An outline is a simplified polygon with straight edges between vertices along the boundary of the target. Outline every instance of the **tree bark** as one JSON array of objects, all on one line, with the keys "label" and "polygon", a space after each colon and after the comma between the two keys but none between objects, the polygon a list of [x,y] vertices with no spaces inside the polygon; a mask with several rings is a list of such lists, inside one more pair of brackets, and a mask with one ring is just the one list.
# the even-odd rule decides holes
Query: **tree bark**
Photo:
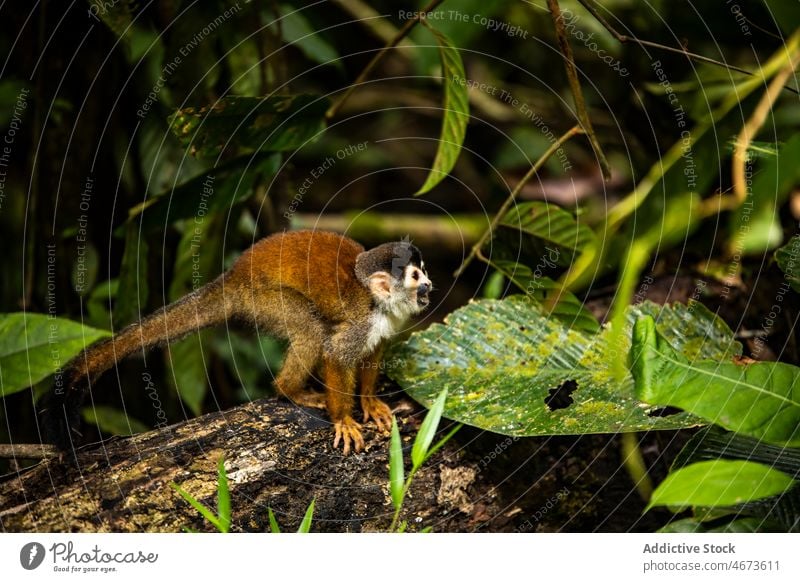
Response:
[{"label": "tree bark", "polygon": [[[284,531],[295,531],[312,499],[316,499],[312,531],[338,532],[387,531],[393,511],[388,491],[388,439],[365,426],[366,451],[345,457],[331,446],[333,433],[326,415],[271,398],[127,438],[117,438],[80,449],[69,458],[47,459],[0,482],[0,527],[5,531],[48,532],[175,532],[187,528],[211,532],[214,528],[169,485],[176,483],[216,513],[217,461],[224,457],[231,493],[233,531],[269,531],[268,508],[272,509]],[[431,525],[435,531],[469,531],[477,527],[484,517],[495,513],[483,503],[473,503],[470,499],[493,499],[489,485],[478,483],[476,465],[459,462],[456,446],[445,446],[417,473],[401,514],[411,532]],[[400,421],[406,460],[421,414]]]}]

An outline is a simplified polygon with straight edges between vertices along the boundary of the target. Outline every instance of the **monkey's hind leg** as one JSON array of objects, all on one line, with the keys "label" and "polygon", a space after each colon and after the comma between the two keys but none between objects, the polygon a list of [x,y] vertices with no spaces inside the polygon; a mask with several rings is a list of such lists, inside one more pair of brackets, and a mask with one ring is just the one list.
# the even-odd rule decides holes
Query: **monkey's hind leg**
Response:
[{"label": "monkey's hind leg", "polygon": [[327,396],[327,406],[328,412],[334,424],[335,436],[333,445],[336,449],[341,441],[343,445],[343,455],[349,454],[352,444],[357,452],[363,450],[365,445],[360,426],[352,417],[352,413],[355,396],[355,370],[343,364],[335,358],[326,354],[323,361],[324,373],[324,380]]},{"label": "monkey's hind leg", "polygon": [[265,300],[277,308],[277,315],[272,314],[272,327],[277,327],[289,341],[284,362],[275,382],[276,388],[280,394],[298,405],[324,409],[326,405],[325,394],[313,392],[307,385],[308,380],[317,368],[322,356],[322,343],[325,332],[325,324],[314,315],[310,303],[303,297],[290,290],[272,291]]},{"label": "monkey's hind leg", "polygon": [[391,408],[376,396],[377,390],[377,380],[382,360],[382,347],[363,359],[361,363],[360,377],[361,391],[360,401],[365,423],[372,419],[379,430],[384,431],[390,431],[392,424],[392,417]]},{"label": "monkey's hind leg", "polygon": [[326,405],[325,395],[311,390],[307,387],[307,383],[320,358],[320,348],[312,349],[304,345],[294,345],[298,342],[292,342],[288,347],[283,365],[276,379],[275,385],[279,393],[296,404],[302,406],[325,409]]}]

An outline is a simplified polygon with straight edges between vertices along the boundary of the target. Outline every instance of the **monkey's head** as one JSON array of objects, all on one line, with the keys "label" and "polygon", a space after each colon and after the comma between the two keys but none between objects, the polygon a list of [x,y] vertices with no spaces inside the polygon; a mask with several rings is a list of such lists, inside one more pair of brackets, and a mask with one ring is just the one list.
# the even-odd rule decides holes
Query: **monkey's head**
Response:
[{"label": "monkey's head", "polygon": [[429,294],[433,286],[427,275],[420,251],[406,239],[398,242],[386,243],[357,255],[355,271],[358,278],[371,292],[377,304],[388,311],[398,316],[406,316],[419,313],[429,305]]}]

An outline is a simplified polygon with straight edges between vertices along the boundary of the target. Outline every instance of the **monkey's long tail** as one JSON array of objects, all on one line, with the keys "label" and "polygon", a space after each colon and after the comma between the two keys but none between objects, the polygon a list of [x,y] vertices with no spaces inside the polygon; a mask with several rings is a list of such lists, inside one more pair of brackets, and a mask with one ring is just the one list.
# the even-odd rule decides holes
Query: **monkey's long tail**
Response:
[{"label": "monkey's long tail", "polygon": [[80,408],[94,381],[104,372],[132,353],[146,350],[178,340],[195,331],[224,321],[234,305],[230,287],[223,292],[223,278],[219,278],[175,302],[164,307],[136,323],[129,325],[109,339],[90,346],[73,359],[67,366],[63,374],[63,385],[57,385],[44,401],[40,411],[46,438],[64,450],[71,450],[79,440]]}]

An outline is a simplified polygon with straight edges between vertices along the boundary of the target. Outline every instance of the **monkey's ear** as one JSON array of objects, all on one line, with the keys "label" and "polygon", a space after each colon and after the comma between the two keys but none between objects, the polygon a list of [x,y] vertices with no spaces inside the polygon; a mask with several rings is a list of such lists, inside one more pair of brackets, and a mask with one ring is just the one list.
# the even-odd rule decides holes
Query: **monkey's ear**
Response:
[{"label": "monkey's ear", "polygon": [[372,294],[377,298],[383,300],[388,300],[391,294],[392,280],[391,275],[384,271],[378,271],[369,276],[368,281],[368,286]]}]

